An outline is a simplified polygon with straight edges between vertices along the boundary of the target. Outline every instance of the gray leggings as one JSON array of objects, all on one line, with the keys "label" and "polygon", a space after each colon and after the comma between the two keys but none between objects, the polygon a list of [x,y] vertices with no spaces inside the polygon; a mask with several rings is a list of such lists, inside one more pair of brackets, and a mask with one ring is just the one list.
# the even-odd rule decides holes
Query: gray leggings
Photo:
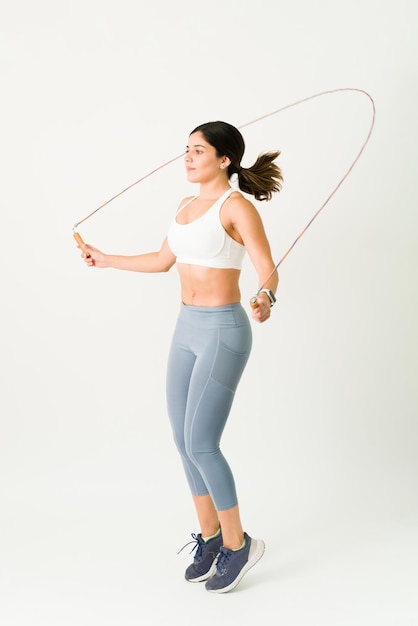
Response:
[{"label": "gray leggings", "polygon": [[217,510],[229,509],[237,504],[237,496],[232,472],[219,447],[221,436],[229,414],[236,389],[251,351],[252,335],[249,319],[241,304],[237,304],[209,307],[187,306],[182,304],[169,355],[167,377],[167,396],[168,410],[175,442],[180,453],[192,494],[197,496],[210,494]]}]

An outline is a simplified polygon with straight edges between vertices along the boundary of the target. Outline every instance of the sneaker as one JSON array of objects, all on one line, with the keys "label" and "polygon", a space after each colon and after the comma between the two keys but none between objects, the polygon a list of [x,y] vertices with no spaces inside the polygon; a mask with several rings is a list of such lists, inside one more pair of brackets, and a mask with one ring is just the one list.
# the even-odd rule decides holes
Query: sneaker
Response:
[{"label": "sneaker", "polygon": [[201,582],[206,580],[212,576],[215,572],[216,566],[216,558],[222,545],[222,534],[206,541],[202,537],[200,533],[197,535],[193,533],[192,536],[196,543],[192,550],[196,550],[193,563],[186,569],[185,578],[190,582]]},{"label": "sneaker", "polygon": [[244,533],[245,541],[244,547],[235,551],[221,547],[216,562],[216,573],[207,581],[205,586],[208,591],[216,593],[225,593],[235,588],[239,583],[247,571],[257,563],[264,554],[265,546],[263,541],[250,538],[246,533]]}]

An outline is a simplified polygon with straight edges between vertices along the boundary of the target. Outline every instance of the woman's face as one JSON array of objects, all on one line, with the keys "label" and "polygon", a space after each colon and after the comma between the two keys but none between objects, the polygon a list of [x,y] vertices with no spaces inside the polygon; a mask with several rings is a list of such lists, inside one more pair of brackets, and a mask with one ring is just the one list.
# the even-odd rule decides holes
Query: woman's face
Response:
[{"label": "woman's face", "polygon": [[207,142],[201,132],[196,132],[189,136],[189,141],[184,158],[188,182],[203,183],[208,182],[219,176],[227,173],[227,166],[231,163],[227,157],[218,157],[215,148]]}]

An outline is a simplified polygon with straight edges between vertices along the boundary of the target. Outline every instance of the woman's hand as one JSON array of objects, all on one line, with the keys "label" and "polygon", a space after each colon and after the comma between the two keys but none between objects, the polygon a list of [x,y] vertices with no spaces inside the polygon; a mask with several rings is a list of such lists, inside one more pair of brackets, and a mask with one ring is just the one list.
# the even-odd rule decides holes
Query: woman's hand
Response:
[{"label": "woman's hand", "polygon": [[81,256],[84,260],[87,266],[92,267],[104,268],[107,267],[106,260],[106,255],[102,252],[96,248],[87,244],[83,244],[82,246],[78,246],[81,248],[82,252]]},{"label": "woman's hand", "polygon": [[262,295],[252,297],[250,302],[252,311],[252,317],[256,322],[262,323],[269,319],[271,315],[271,304],[266,294],[260,294]]}]

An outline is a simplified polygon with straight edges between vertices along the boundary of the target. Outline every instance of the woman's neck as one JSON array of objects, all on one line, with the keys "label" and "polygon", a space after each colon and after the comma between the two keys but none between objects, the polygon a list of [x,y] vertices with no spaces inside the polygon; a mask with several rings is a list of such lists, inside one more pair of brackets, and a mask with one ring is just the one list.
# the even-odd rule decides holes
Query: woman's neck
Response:
[{"label": "woman's neck", "polygon": [[199,193],[199,197],[203,200],[215,200],[217,199],[230,188],[228,180],[220,182],[219,181],[213,182],[200,184]]}]

